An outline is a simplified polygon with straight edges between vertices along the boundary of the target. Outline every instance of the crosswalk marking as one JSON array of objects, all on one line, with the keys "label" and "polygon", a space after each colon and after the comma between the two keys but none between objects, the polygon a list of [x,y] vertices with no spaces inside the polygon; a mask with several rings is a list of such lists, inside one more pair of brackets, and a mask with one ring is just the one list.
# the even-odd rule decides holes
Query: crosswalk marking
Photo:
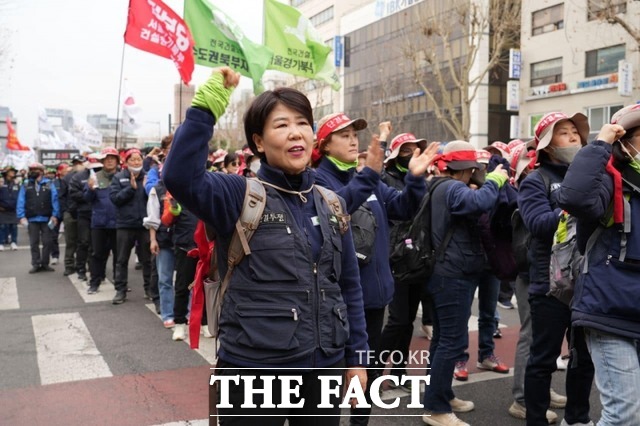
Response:
[{"label": "crosswalk marking", "polygon": [[16,280],[15,277],[10,277],[6,278],[0,278],[0,310],[12,310],[20,308],[18,296]]},{"label": "crosswalk marking", "polygon": [[69,279],[76,289],[86,304],[87,303],[110,301],[115,297],[116,292],[114,286],[109,279],[105,279],[99,287],[99,291],[96,293],[91,295],[87,294],[88,284],[87,286],[88,281],[79,281],[75,273],[68,276]]},{"label": "crosswalk marking", "polygon": [[[210,338],[206,338],[201,334],[199,341],[199,348],[194,350],[201,356],[210,364],[214,366],[217,361],[216,355],[216,339]],[[160,315],[156,314],[155,304],[146,304],[147,308],[155,314],[160,320]],[[186,337],[183,343],[190,344],[189,335],[189,329],[187,324]],[[168,338],[171,339],[172,337],[173,329],[169,330]],[[202,315],[207,315],[204,311]]]},{"label": "crosswalk marking", "polygon": [[110,369],[98,350],[86,326],[78,312],[60,314],[38,315],[32,317],[32,322],[36,345],[38,366],[42,385],[112,376]]}]

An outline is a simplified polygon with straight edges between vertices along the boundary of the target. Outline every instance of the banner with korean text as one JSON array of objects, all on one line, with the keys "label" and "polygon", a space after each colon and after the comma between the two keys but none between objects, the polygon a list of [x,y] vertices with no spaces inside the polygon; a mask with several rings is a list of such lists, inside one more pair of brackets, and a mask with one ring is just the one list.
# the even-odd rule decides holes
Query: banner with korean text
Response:
[{"label": "banner with korean text", "polygon": [[273,53],[270,49],[253,42],[246,37],[238,25],[223,12],[212,4],[211,0],[185,0],[184,17],[195,42],[194,52],[195,62],[200,65],[209,67],[228,66],[237,72],[253,80],[254,93],[258,94],[263,91],[261,79],[264,72],[271,60]]},{"label": "banner with korean text", "polygon": [[172,60],[178,69],[182,80],[185,84],[189,84],[194,69],[193,40],[189,31],[182,18],[160,0],[130,0],[127,27],[124,35],[125,43],[144,51]]},{"label": "banner with korean text", "polygon": [[333,62],[326,60],[332,48],[327,46],[309,20],[295,8],[281,3],[276,0],[265,0],[265,7],[264,44],[275,53],[268,68],[303,77],[325,81],[335,90],[339,90],[341,86]]}]

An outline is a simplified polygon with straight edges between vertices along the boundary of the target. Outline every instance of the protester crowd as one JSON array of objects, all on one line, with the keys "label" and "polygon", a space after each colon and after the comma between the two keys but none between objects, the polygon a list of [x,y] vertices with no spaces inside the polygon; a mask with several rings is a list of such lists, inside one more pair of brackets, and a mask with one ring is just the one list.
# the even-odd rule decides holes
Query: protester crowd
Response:
[{"label": "protester crowd", "polygon": [[[314,404],[314,385],[321,373],[308,373],[311,368],[344,368],[348,376],[370,384],[386,367],[364,361],[392,362],[383,356],[397,350],[407,356],[420,303],[424,335],[431,339],[428,369],[432,379],[423,396],[426,425],[466,425],[456,414],[474,410],[474,403],[456,398],[451,379],[468,380],[468,323],[475,294],[478,299],[478,368],[505,374],[511,370],[495,352],[494,338],[500,338],[498,305],[512,309],[511,294],[515,294],[521,325],[513,374],[513,402],[507,412],[532,426],[559,422],[554,408],[565,408],[561,425],[591,425],[589,398],[594,377],[604,407],[598,425],[640,425],[639,311],[640,259],[640,121],[640,105],[629,106],[616,113],[594,141],[588,141],[589,125],[585,115],[550,112],[538,122],[533,141],[494,142],[480,150],[466,141],[432,142],[382,122],[367,151],[359,152],[358,132],[371,124],[339,112],[320,118],[314,132],[310,103],[302,93],[284,87],[258,96],[245,116],[246,146],[236,153],[207,148],[217,118],[223,113],[238,75],[224,68],[199,89],[183,125],[157,147],[143,152],[135,148],[121,152],[109,147],[98,153],[76,156],[51,171],[34,162],[20,181],[14,168],[5,168],[0,189],[0,250],[17,248],[18,223],[28,232],[32,258],[30,273],[51,272],[60,261],[65,276],[75,274],[92,296],[110,278],[115,288],[114,306],[127,301],[130,256],[133,250],[143,277],[145,296],[152,301],[174,340],[185,340],[198,289],[209,267],[211,244],[202,243],[205,224],[216,234],[214,255],[224,287],[220,314],[218,368],[250,368],[259,377],[261,368],[297,367],[309,378],[308,399]],[[433,249],[433,271],[426,280],[411,280],[389,261],[398,245],[415,243],[405,238],[410,227],[425,226]],[[252,189],[245,178],[257,178],[264,188],[262,215],[243,245],[246,257],[233,265],[232,250],[240,232],[246,195]],[[566,397],[549,387],[567,343],[570,355],[566,376]],[[220,424],[255,424],[242,414],[270,414],[270,409],[228,409]],[[570,243],[572,262],[557,268],[559,239]],[[354,408],[349,423],[367,425],[369,409]],[[211,338],[205,314],[198,314],[194,328]],[[259,424],[279,424],[293,412],[279,411],[280,417],[259,418]],[[394,376],[406,374],[405,365],[386,365]],[[243,396],[242,383],[231,388],[231,402]],[[331,409],[299,409],[295,414],[325,414]],[[64,257],[60,260],[59,233],[64,234]],[[105,273],[111,256],[113,277]],[[430,223],[421,221],[425,205]],[[339,424],[327,416],[321,424]],[[572,273],[556,280],[558,271]],[[374,356],[356,356],[368,349]],[[516,216],[524,226],[516,228]]]}]

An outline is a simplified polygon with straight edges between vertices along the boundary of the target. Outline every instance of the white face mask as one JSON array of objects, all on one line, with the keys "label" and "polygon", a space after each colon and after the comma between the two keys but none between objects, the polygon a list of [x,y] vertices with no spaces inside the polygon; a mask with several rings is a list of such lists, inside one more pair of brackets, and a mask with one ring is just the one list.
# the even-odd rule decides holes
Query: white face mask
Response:
[{"label": "white face mask", "polygon": [[625,145],[625,143],[621,143],[621,146],[624,152],[637,163],[640,163],[640,152],[631,144],[628,145],[636,152],[635,156],[631,154]]},{"label": "white face mask", "polygon": [[138,167],[129,167],[129,169],[132,173],[137,174],[142,170],[142,166]]},{"label": "white face mask", "polygon": [[260,169],[261,164],[262,163],[259,160],[251,162],[249,169],[255,174],[257,174],[259,169]]}]

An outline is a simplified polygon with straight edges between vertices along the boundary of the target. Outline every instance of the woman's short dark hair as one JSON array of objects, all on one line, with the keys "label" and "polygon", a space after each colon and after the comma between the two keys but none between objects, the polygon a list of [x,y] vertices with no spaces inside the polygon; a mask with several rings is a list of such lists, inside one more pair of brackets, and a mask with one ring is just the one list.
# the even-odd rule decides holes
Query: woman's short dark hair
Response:
[{"label": "woman's short dark hair", "polygon": [[238,155],[234,152],[233,152],[225,155],[223,162],[224,167],[226,168],[230,163],[239,161],[238,160]]},{"label": "woman's short dark hair", "polygon": [[266,91],[254,99],[244,116],[244,126],[247,142],[252,152],[262,158],[264,154],[258,152],[252,137],[255,133],[262,137],[267,118],[276,106],[281,104],[301,114],[308,120],[310,125],[313,125],[313,114],[311,105],[307,97],[301,92],[295,89],[285,87],[281,87],[271,91]]},{"label": "woman's short dark hair", "polygon": [[173,134],[170,134],[166,136],[161,140],[161,144],[160,146],[163,150],[167,149],[171,146],[173,139]]}]

